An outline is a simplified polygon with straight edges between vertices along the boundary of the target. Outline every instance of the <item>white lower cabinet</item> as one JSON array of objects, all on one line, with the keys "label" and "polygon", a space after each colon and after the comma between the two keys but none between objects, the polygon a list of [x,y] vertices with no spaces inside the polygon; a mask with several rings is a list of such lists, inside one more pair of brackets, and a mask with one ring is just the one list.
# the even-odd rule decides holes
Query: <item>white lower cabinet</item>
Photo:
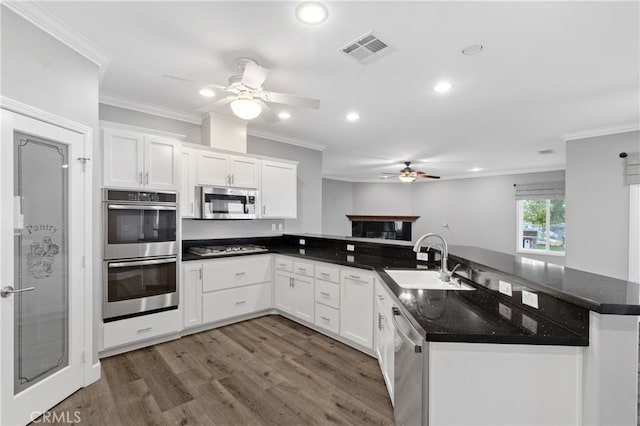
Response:
[{"label": "white lower cabinet", "polygon": [[176,309],[167,311],[151,314],[115,321],[105,323],[103,327],[103,349],[109,349],[169,334],[176,333],[180,330],[180,322],[179,311]]},{"label": "white lower cabinet", "polygon": [[375,290],[375,321],[374,325],[375,341],[375,350],[383,377],[391,400],[393,404],[394,360],[394,331],[392,321],[393,300],[382,283],[376,281]]},{"label": "white lower cabinet", "polygon": [[314,265],[310,263],[294,261],[278,255],[275,260],[276,270],[274,280],[275,287],[274,302],[276,308],[305,321],[312,323],[314,322],[314,289],[315,285],[314,274]]},{"label": "white lower cabinet", "polygon": [[203,322],[206,323],[218,321],[242,315],[269,309],[271,306],[271,295],[272,291],[271,282],[258,284],[204,293],[202,298],[203,312]]},{"label": "white lower cabinet", "polygon": [[351,268],[345,268],[341,270],[340,317],[340,335],[357,343],[362,346],[372,350],[373,348],[373,307],[374,285],[374,277],[368,273],[363,271]]},{"label": "white lower cabinet", "polygon": [[183,293],[181,298],[184,317],[184,327],[186,328],[202,324],[202,314],[203,274],[203,267],[202,263],[196,262],[185,262],[183,269],[183,274],[182,278],[183,286]]}]

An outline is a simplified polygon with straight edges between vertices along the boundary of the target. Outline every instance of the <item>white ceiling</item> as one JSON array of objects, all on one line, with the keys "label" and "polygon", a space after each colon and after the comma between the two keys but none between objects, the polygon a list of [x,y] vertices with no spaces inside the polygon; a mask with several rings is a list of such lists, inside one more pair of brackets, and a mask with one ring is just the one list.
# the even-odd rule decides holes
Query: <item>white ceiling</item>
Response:
[{"label": "white ceiling", "polygon": [[[377,180],[378,173],[397,171],[402,160],[414,160],[422,171],[448,178],[470,175],[469,169],[480,166],[484,175],[565,168],[564,136],[639,127],[640,33],[639,2],[326,2],[330,18],[319,26],[306,26],[294,17],[295,2],[160,2],[45,2],[41,5],[113,56],[101,85],[101,91],[191,113],[208,102],[197,93],[198,87],[160,77],[163,73],[222,84],[236,71],[234,59],[248,55],[272,70],[265,88],[320,99],[320,110],[291,109],[292,119],[272,125],[259,121],[251,122],[249,127],[285,138],[325,145],[323,175],[351,180]],[[338,51],[342,46],[371,30],[398,51],[370,65],[362,65]],[[486,46],[477,56],[463,56],[460,49],[475,42]],[[454,88],[444,96],[431,89],[442,78],[450,81]],[[345,121],[345,114],[354,109],[362,117],[356,124]],[[552,148],[557,153],[543,156],[536,151]]]}]

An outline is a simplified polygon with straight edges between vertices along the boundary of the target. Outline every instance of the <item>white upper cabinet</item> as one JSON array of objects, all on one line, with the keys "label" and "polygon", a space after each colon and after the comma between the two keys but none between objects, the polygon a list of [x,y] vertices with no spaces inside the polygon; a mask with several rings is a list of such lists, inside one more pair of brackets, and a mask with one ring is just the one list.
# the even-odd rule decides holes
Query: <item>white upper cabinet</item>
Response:
[{"label": "white upper cabinet", "polygon": [[225,154],[209,151],[199,151],[198,172],[198,185],[224,186],[228,186],[230,181],[228,170],[228,163],[229,157]]},{"label": "white upper cabinet", "polygon": [[145,187],[162,190],[178,190],[179,151],[180,147],[179,142],[150,136],[145,136],[144,141]]},{"label": "white upper cabinet", "polygon": [[263,160],[261,170],[261,218],[271,218],[294,219],[297,217],[297,165],[289,163],[285,163]]},{"label": "white upper cabinet", "polygon": [[260,160],[250,157],[235,156],[226,154],[209,151],[200,151],[198,164],[199,168],[197,181],[199,185],[224,186],[255,189],[259,187],[260,179]]},{"label": "white upper cabinet", "polygon": [[143,188],[144,148],[144,139],[143,135],[131,132],[109,129],[104,129],[103,132],[104,187],[111,187],[138,188]]},{"label": "white upper cabinet", "polygon": [[200,216],[196,213],[197,205],[197,197],[196,184],[197,178],[198,152],[194,150],[186,148],[182,148],[180,155],[180,171],[181,175],[180,182],[180,209],[182,218],[192,218]]},{"label": "white upper cabinet", "polygon": [[231,186],[242,188],[258,188],[260,183],[260,160],[249,157],[231,156],[229,160],[229,173],[231,182]]},{"label": "white upper cabinet", "polygon": [[104,186],[120,188],[140,188],[162,190],[178,190],[179,151],[179,142],[172,140],[125,130],[107,128],[103,130]]}]

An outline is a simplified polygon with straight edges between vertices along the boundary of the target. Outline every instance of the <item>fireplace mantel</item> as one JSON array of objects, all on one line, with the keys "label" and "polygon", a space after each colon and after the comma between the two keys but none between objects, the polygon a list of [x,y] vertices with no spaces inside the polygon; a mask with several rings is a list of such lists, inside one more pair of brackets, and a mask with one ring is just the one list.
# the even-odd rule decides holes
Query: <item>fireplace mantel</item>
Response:
[{"label": "fireplace mantel", "polygon": [[385,215],[345,215],[351,221],[381,222],[388,221],[414,222],[421,217],[419,216],[415,216]]}]

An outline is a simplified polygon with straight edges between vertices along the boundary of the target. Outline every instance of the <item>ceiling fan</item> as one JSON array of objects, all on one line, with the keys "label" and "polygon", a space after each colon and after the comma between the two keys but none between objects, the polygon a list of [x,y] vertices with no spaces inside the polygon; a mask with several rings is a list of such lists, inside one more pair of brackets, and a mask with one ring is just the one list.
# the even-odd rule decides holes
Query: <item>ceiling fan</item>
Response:
[{"label": "ceiling fan", "polygon": [[417,171],[411,167],[411,161],[404,161],[405,167],[401,169],[399,173],[382,173],[382,176],[380,176],[380,179],[386,179],[397,176],[401,181],[407,183],[414,182],[417,178],[421,178],[440,179],[440,176],[430,175],[425,173],[421,171]]},{"label": "ceiling fan", "polygon": [[242,57],[235,61],[242,74],[233,75],[229,78],[227,86],[201,82],[171,75],[161,75],[166,78],[198,84],[204,89],[209,89],[209,93],[214,96],[224,92],[228,95],[195,110],[199,112],[208,112],[229,104],[233,113],[241,119],[250,120],[260,117],[270,123],[279,121],[279,117],[268,104],[276,104],[315,109],[319,108],[320,100],[264,90],[263,85],[269,73],[269,69],[262,67],[254,59]]}]

